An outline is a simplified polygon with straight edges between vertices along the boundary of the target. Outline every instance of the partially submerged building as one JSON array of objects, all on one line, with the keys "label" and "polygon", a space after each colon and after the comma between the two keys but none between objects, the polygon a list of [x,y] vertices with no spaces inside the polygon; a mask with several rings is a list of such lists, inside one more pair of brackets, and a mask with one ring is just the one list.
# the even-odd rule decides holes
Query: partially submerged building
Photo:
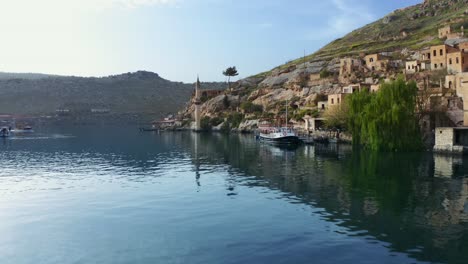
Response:
[{"label": "partially submerged building", "polygon": [[434,151],[442,153],[453,153],[462,154],[467,153],[468,149],[468,127],[438,127],[435,131],[435,140]]}]

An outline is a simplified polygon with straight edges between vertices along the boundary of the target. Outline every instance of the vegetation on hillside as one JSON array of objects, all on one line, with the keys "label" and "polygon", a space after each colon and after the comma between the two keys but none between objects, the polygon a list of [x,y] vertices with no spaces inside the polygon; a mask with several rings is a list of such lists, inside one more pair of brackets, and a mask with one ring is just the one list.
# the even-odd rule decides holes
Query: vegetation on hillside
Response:
[{"label": "vegetation on hillside", "polygon": [[[467,12],[468,1],[464,0],[426,0],[424,3],[402,9],[397,10],[378,20],[363,27],[353,31],[342,38],[336,39],[313,54],[309,55],[304,58],[298,58],[276,68],[282,69],[308,61],[328,60],[348,56],[356,56],[362,53],[368,54],[386,51],[389,52],[404,49],[416,50],[433,45],[443,44],[443,40],[438,38],[438,29],[443,25],[451,24],[454,32],[459,32],[461,27],[464,26],[466,37],[468,34],[468,22],[466,18]],[[265,72],[255,76],[266,76],[270,72]]]}]

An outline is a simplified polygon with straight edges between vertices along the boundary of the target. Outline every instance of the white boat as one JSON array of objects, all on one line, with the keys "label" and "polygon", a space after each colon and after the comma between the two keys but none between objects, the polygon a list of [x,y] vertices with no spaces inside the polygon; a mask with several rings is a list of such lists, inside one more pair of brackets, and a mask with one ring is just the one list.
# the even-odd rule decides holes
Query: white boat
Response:
[{"label": "white boat", "polygon": [[301,142],[295,131],[293,129],[285,127],[264,127],[260,129],[259,139],[266,142],[278,144],[297,144]]},{"label": "white boat", "polygon": [[0,137],[4,137],[3,138],[11,136],[10,135],[10,131],[8,127],[1,127],[0,130]]},{"label": "white boat", "polygon": [[33,133],[34,131],[31,126],[23,126],[25,127],[15,128],[9,131],[12,133]]},{"label": "white boat", "polygon": [[296,144],[301,143],[301,140],[293,129],[288,127],[287,122],[288,124],[288,107],[286,102],[286,127],[272,127],[268,125],[262,126],[261,124],[259,127],[260,132],[258,138],[263,141],[276,144]]}]

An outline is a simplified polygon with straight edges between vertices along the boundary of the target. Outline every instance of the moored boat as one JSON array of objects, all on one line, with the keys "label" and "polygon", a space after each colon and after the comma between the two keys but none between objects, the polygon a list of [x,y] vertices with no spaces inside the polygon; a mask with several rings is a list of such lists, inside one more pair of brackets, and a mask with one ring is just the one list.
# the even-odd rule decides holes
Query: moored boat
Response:
[{"label": "moored boat", "polygon": [[261,128],[259,136],[259,139],[266,142],[270,143],[279,144],[297,144],[301,143],[301,141],[294,130],[290,128],[284,127],[269,127],[267,128]]},{"label": "moored boat", "polygon": [[286,127],[272,127],[268,124],[264,124],[259,126],[260,134],[259,132],[258,138],[263,141],[271,143],[285,145],[298,144],[302,142],[296,132],[292,128],[288,127],[288,103],[286,100],[286,115],[285,113]]},{"label": "moored boat", "polygon": [[20,127],[14,128],[9,131],[12,133],[33,133],[34,131],[31,126],[23,126],[25,127]]}]

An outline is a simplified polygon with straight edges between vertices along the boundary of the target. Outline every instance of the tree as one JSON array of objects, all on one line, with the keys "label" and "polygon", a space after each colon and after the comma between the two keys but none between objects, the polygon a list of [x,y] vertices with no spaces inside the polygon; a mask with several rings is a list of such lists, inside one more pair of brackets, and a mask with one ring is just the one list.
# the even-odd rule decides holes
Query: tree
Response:
[{"label": "tree", "polygon": [[228,78],[228,86],[231,91],[230,78],[238,75],[239,74],[235,66],[232,67],[228,67],[224,72],[223,70],[223,75],[227,76]]},{"label": "tree", "polygon": [[347,98],[345,98],[340,105],[330,106],[326,109],[323,115],[325,119],[325,123],[326,127],[330,128],[334,128],[342,130],[347,130],[347,126],[349,122],[348,117],[349,107]]},{"label": "tree", "polygon": [[415,82],[411,82],[407,83],[402,77],[397,80],[389,83],[383,83],[380,90],[376,93],[370,93],[367,91],[362,91],[351,95],[349,101],[349,108],[348,125],[353,137],[353,143],[356,145],[364,145],[374,150],[395,151],[409,151],[422,149],[422,140],[416,112],[416,108],[417,86]]}]

